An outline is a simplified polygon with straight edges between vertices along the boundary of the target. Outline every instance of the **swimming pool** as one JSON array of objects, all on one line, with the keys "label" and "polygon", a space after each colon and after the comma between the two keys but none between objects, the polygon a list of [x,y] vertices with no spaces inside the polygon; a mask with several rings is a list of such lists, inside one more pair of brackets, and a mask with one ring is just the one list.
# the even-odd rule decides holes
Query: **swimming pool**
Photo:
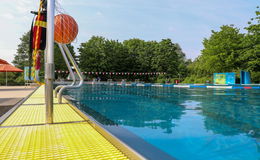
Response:
[{"label": "swimming pool", "polygon": [[[184,160],[201,160],[205,159],[216,160],[255,160],[259,159],[260,149],[260,90],[232,89],[179,88],[157,87],[130,87],[102,85],[85,85],[80,89],[72,89],[65,92],[76,100],[72,102],[81,110],[92,116],[100,123],[107,126],[120,126],[144,141],[174,158]],[[123,138],[127,139],[127,135]]]}]

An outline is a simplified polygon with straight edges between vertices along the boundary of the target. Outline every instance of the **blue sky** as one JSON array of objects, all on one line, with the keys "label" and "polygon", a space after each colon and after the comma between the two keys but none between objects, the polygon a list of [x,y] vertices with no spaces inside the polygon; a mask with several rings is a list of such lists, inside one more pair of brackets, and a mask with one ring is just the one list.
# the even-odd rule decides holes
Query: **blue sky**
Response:
[{"label": "blue sky", "polygon": [[[187,57],[193,59],[199,55],[200,51],[203,47],[202,43],[203,39],[209,37],[212,30],[219,30],[220,25],[229,24],[233,24],[244,32],[243,27],[247,26],[248,20],[253,17],[256,6],[260,4],[260,0],[169,0],[81,0],[58,0],[61,7],[69,14],[75,18],[79,25],[79,34],[77,40],[72,44],[77,48],[81,43],[86,41],[93,35],[103,36],[109,39],[117,39],[121,41],[132,38],[138,38],[146,40],[155,40],[159,41],[164,38],[171,38],[176,43],[180,44]],[[12,61],[22,34],[29,30],[31,22],[32,16],[29,12],[37,9],[38,4],[38,0],[0,0],[0,57],[10,62]]]}]

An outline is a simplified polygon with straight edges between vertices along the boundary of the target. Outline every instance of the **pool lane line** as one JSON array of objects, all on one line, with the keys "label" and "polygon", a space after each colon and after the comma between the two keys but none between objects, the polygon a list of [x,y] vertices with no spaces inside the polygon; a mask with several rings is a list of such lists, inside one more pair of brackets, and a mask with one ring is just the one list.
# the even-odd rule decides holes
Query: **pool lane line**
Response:
[{"label": "pool lane line", "polygon": [[[186,85],[166,84],[149,84],[151,83],[145,84],[147,83],[141,84],[134,84],[136,83],[128,84],[118,84],[114,83],[116,84],[102,84],[105,85],[119,86],[123,86],[130,87],[128,86],[137,87],[163,87],[180,88],[202,88],[219,89],[260,89],[260,87],[258,86],[241,86],[225,85],[194,85]],[[96,84],[91,84],[94,85]]]}]

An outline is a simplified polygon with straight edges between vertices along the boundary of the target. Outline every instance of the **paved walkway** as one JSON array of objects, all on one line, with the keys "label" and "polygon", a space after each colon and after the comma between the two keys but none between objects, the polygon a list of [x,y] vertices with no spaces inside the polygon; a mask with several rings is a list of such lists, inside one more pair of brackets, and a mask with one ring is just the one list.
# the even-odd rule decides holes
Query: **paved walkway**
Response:
[{"label": "paved walkway", "polygon": [[19,86],[0,86],[0,98],[23,98],[29,95],[35,88],[35,87]]}]

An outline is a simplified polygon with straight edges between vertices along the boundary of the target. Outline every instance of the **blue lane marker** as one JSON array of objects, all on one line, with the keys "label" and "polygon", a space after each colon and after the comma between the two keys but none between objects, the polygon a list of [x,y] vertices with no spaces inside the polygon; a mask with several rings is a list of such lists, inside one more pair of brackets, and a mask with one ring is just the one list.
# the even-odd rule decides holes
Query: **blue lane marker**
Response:
[{"label": "blue lane marker", "polygon": [[191,85],[190,88],[207,88],[207,86],[201,86]]},{"label": "blue lane marker", "polygon": [[[146,83],[141,86],[149,87],[151,86],[160,87],[176,87],[172,84],[163,84],[157,85],[150,83]],[[248,86],[229,85],[226,86],[231,86],[232,88],[230,89],[247,89],[249,88],[244,88]],[[190,86],[186,88],[207,88],[207,86],[203,85],[188,85]],[[250,89],[260,89],[260,86],[251,86],[253,87],[249,86],[251,87]],[[137,86],[137,83],[131,83],[130,86]],[[115,83],[114,85],[116,86],[117,84]],[[211,85],[209,86],[213,86],[215,85]],[[185,85],[180,85],[183,86]]]},{"label": "blue lane marker", "polygon": [[173,87],[173,85],[171,84],[163,84],[163,87]]},{"label": "blue lane marker", "polygon": [[232,86],[232,89],[244,89],[244,87]]}]

